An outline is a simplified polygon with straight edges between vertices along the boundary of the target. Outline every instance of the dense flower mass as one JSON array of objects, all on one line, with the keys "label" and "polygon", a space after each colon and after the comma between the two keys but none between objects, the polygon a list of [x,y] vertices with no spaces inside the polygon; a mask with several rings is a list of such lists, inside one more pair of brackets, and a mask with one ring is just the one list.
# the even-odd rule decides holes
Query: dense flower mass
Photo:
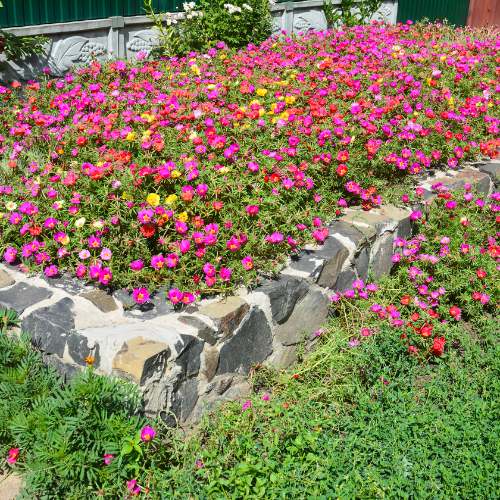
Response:
[{"label": "dense flower mass", "polygon": [[[81,278],[107,285],[135,285],[134,300],[145,303],[154,287],[170,282],[170,301],[185,305],[195,300],[194,294],[225,290],[256,279],[257,270],[275,271],[284,255],[309,241],[323,242],[329,233],[324,225],[350,203],[362,205],[366,210],[390,198],[391,186],[436,164],[454,168],[458,162],[479,153],[497,156],[500,95],[500,39],[447,44],[429,30],[375,23],[367,27],[270,39],[259,46],[250,46],[244,51],[232,52],[221,43],[204,54],[191,53],[188,58],[153,61],[95,63],[61,79],[30,82],[23,95],[17,93],[18,84],[0,88],[5,101],[0,128],[0,150],[8,170],[0,190],[3,212],[0,221],[2,253],[7,262],[22,260],[26,270],[41,270],[51,278],[67,268]],[[445,244],[434,259],[447,253]],[[455,210],[451,200],[446,209]]]},{"label": "dense flower mass", "polygon": [[[494,193],[488,198],[473,189],[473,185],[465,185],[463,190],[457,193],[449,193],[446,186],[440,183],[433,185],[436,196],[436,200],[427,220],[421,212],[416,219],[419,231],[416,236],[408,240],[400,238],[395,240],[396,253],[392,257],[397,266],[391,282],[391,294],[381,293],[375,285],[366,285],[360,280],[354,282],[351,289],[333,296],[334,307],[341,309],[345,300],[350,303],[357,302],[362,322],[361,336],[368,336],[370,332],[366,325],[377,327],[382,323],[388,323],[408,346],[409,353],[417,354],[421,352],[437,356],[442,356],[446,340],[444,336],[464,315],[466,320],[473,320],[479,324],[487,320],[487,315],[496,316],[500,307],[500,290],[498,283],[500,276],[500,211],[500,193]],[[399,290],[399,295],[394,295],[393,290]],[[451,200],[454,208],[448,208]],[[387,301],[388,296],[393,297],[391,301]],[[457,326],[462,334],[462,327]]]}]

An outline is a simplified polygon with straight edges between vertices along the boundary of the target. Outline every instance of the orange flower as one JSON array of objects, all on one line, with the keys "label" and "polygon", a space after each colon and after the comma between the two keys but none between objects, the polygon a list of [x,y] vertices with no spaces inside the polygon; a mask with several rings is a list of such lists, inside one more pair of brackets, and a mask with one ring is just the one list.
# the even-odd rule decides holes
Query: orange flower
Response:
[{"label": "orange flower", "polygon": [[94,357],[92,356],[88,356],[85,358],[85,362],[90,365],[93,365],[94,363]]}]

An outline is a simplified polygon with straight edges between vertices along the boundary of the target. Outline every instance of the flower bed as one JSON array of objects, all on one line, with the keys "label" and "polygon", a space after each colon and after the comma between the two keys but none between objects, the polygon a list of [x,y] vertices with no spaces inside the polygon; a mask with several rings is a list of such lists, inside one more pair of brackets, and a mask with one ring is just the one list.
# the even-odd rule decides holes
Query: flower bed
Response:
[{"label": "flower bed", "polygon": [[14,90],[1,88],[6,103],[0,132],[6,173],[1,198],[7,212],[0,221],[4,258],[10,263],[21,257],[25,271],[43,270],[50,277],[65,269],[104,285],[133,285],[135,302],[146,302],[153,288],[170,283],[169,299],[175,304],[191,304],[197,294],[231,291],[238,283],[252,284],[258,279],[255,271],[276,272],[286,254],[313,240],[321,242],[329,235],[324,226],[349,203],[362,203],[367,210],[384,200],[392,201],[404,191],[404,202],[416,201],[420,193],[408,193],[414,177],[426,168],[444,164],[454,169],[458,162],[482,152],[496,157],[497,151],[500,60],[498,39],[460,44],[444,44],[435,33],[423,27],[374,25],[349,30],[273,39],[234,53],[220,43],[206,54],[160,61],[96,63],[62,79],[29,83],[23,97]]}]

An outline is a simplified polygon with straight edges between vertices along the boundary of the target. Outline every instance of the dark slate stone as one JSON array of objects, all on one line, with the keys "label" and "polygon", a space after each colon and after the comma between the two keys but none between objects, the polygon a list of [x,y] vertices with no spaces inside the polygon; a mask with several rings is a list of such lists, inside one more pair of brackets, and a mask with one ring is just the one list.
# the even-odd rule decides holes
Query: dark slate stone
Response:
[{"label": "dark slate stone", "polygon": [[295,305],[308,291],[309,286],[305,280],[299,277],[284,275],[280,275],[275,279],[270,281],[268,285],[260,288],[257,290],[269,296],[271,309],[273,319],[278,323],[286,321],[292,312]]},{"label": "dark slate stone", "polygon": [[86,366],[85,357],[90,356],[94,356],[94,365],[97,369],[100,364],[99,344],[96,342],[91,350],[88,346],[88,340],[86,336],[75,332],[73,332],[67,337],[68,352],[72,359],[79,365]]},{"label": "dark slate stone", "polygon": [[348,289],[352,289],[352,283],[357,279],[356,275],[352,269],[348,268],[340,273],[339,277],[335,285],[334,290],[338,292],[343,292]]},{"label": "dark slate stone", "polygon": [[317,282],[319,286],[332,288],[337,280],[343,265],[349,255],[349,251],[345,248],[333,238],[327,238],[337,243],[335,246],[331,245],[330,249],[322,249],[318,254],[325,257],[325,262],[324,264]]},{"label": "dark slate stone", "polygon": [[71,363],[67,363],[63,361],[56,356],[43,354],[42,356],[44,363],[56,369],[57,373],[61,378],[64,383],[70,382],[77,374],[82,369],[79,366]]},{"label": "dark slate stone", "polygon": [[363,249],[355,261],[355,265],[359,279],[366,281],[368,274],[369,267],[370,261],[370,253],[371,249],[368,247]]},{"label": "dark slate stone", "polygon": [[228,373],[238,373],[242,375],[247,375],[253,364],[262,363],[272,352],[272,333],[266,317],[263,311],[255,306],[245,318],[236,332],[222,347],[219,354],[219,365],[217,371],[217,375]]},{"label": "dark slate stone", "polygon": [[74,318],[76,314],[76,310],[72,299],[68,298],[64,298],[52,305],[35,310],[22,321],[21,327],[23,331],[28,332],[32,334],[32,341],[40,350],[46,354],[56,354],[61,358],[63,355],[68,336],[74,328]]},{"label": "dark slate stone", "polygon": [[[182,383],[179,389],[172,394],[171,403],[171,410],[179,420],[185,421],[190,415],[196,405],[198,398],[198,384],[199,382],[197,378],[194,378]],[[168,425],[173,425],[176,421],[173,419],[172,424],[166,423]]]},{"label": "dark slate stone", "polygon": [[124,304],[135,304],[131,307],[124,310],[124,316],[134,318],[138,318],[146,320],[153,319],[160,316],[174,313],[174,307],[165,294],[165,291],[169,291],[167,287],[162,287],[151,295],[150,299],[147,303],[139,304],[134,303],[132,296],[132,290],[128,291],[123,289],[114,292],[113,296],[118,300]]},{"label": "dark slate stone", "polygon": [[53,277],[47,277],[44,273],[39,276],[45,281],[52,287],[63,290],[70,295],[76,296],[81,293],[92,289],[92,285],[89,283],[87,283],[83,280],[66,274],[62,275],[57,275]]},{"label": "dark slate stone", "polygon": [[359,252],[371,242],[375,241],[376,231],[369,227],[358,228],[347,222],[339,220],[333,222],[328,228],[331,234],[337,233],[344,237],[348,238],[356,247],[356,252]]},{"label": "dark slate stone", "polygon": [[290,266],[293,269],[303,272],[308,273],[310,277],[314,279],[314,278],[318,277],[321,272],[324,263],[324,259],[317,257],[317,252],[312,250],[303,250],[296,254],[291,257]]},{"label": "dark slate stone", "polygon": [[27,308],[36,304],[37,303],[49,298],[53,295],[53,292],[48,289],[33,286],[23,282],[21,282],[6,290],[0,290],[0,306],[14,309],[16,311],[20,314]]},{"label": "dark slate stone", "polygon": [[201,360],[201,353],[205,344],[203,340],[192,337],[193,339],[189,344],[177,358],[175,363],[179,366],[183,367],[183,371],[186,377],[190,377],[198,374],[200,368]]},{"label": "dark slate stone", "polygon": [[500,163],[494,162],[487,162],[478,164],[473,165],[479,168],[480,172],[487,173],[491,179],[495,186],[498,186],[500,181]]},{"label": "dark slate stone", "polygon": [[374,281],[378,281],[382,275],[390,275],[394,264],[392,260],[394,244],[394,235],[388,233],[380,239],[380,245],[373,261],[371,269]]},{"label": "dark slate stone", "polygon": [[215,345],[217,338],[217,332],[212,328],[200,319],[196,317],[189,314],[182,314],[178,319],[179,322],[186,324],[195,328],[198,330],[198,336],[207,342],[211,345]]}]

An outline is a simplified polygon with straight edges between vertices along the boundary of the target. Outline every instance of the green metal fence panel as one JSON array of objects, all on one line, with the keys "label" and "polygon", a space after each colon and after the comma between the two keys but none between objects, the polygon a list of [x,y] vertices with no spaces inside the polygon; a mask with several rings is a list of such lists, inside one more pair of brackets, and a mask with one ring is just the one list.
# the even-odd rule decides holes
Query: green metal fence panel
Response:
[{"label": "green metal fence panel", "polygon": [[465,26],[467,21],[467,17],[469,8],[470,0],[399,0],[398,7],[397,21],[405,23],[407,20],[418,21],[426,18],[433,22],[437,20],[441,22],[446,19],[450,25]]},{"label": "green metal fence panel", "polygon": [[[3,7],[0,7],[0,28],[78,21],[107,18],[113,16],[131,16],[144,15],[144,0],[2,0]],[[183,0],[152,0],[152,6],[158,12],[174,12],[183,10],[182,6]]]}]

